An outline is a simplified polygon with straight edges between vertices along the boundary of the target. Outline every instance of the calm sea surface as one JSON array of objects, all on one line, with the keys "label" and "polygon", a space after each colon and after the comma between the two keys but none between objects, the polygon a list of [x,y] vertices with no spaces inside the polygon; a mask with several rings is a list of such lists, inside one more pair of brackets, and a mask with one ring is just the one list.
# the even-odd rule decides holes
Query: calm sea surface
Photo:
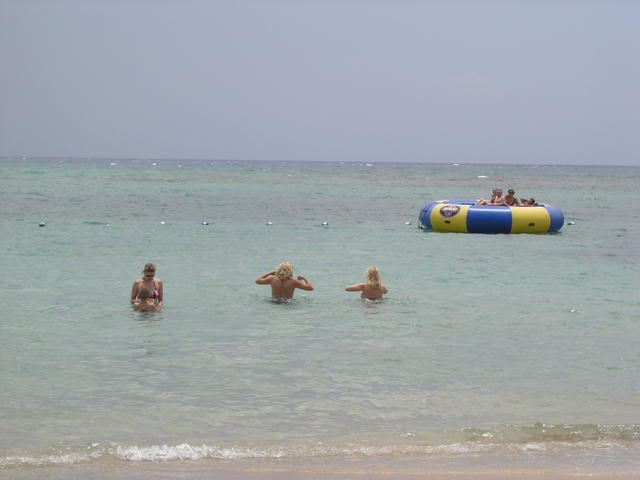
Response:
[{"label": "calm sea surface", "polygon": [[[0,159],[0,306],[0,472],[73,462],[302,457],[345,455],[481,455],[504,451],[611,451],[611,455],[640,459],[640,249],[640,168],[536,166],[109,160],[11,159]],[[445,234],[418,230],[417,212],[427,200],[487,197],[494,184],[562,208],[566,223],[559,234],[539,235]],[[271,305],[268,287],[254,284],[255,278],[287,259],[316,285],[313,292],[298,292],[292,305]],[[155,262],[165,286],[166,307],[155,313],[132,312],[129,302],[131,284],[147,262]],[[390,292],[382,304],[366,304],[342,287],[361,281],[366,266],[377,265]]]}]

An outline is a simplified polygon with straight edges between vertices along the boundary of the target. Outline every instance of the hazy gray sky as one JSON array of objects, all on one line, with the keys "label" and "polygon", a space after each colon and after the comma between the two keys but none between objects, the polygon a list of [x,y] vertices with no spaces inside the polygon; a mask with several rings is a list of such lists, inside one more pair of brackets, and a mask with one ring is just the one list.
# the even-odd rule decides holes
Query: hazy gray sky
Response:
[{"label": "hazy gray sky", "polygon": [[229,0],[0,0],[0,155],[109,157],[365,161],[618,164],[640,165],[640,1],[450,0],[435,1]]}]

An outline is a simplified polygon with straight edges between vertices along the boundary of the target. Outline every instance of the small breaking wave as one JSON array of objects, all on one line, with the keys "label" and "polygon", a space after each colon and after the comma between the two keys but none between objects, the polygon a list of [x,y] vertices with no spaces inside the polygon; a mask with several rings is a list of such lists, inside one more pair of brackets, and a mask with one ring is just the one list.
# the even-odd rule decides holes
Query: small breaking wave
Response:
[{"label": "small breaking wave", "polygon": [[566,452],[596,449],[640,449],[640,425],[584,425],[580,426],[535,424],[527,426],[506,426],[493,429],[468,428],[450,431],[421,434],[407,433],[360,435],[315,441],[279,444],[232,445],[228,446],[203,444],[193,445],[188,443],[141,446],[114,443],[106,444],[95,443],[85,447],[51,449],[45,454],[8,455],[0,459],[0,469],[34,466],[39,467],[88,462],[100,458],[108,458],[117,462],[166,462],[179,461],[308,458],[362,456],[366,457],[385,456],[450,456],[510,453]]},{"label": "small breaking wave", "polygon": [[187,444],[173,445],[156,445],[148,447],[129,446],[129,447],[118,446],[116,452],[117,457],[122,460],[131,461],[151,461],[155,462],[162,461],[189,460],[214,459],[239,459],[262,458],[282,458],[290,456],[285,449],[272,449],[250,448],[231,447],[227,448],[208,445],[204,444],[197,446]]},{"label": "small breaking wave", "polygon": [[43,467],[57,465],[67,465],[85,462],[89,461],[93,458],[97,458],[101,456],[100,454],[96,455],[74,452],[76,453],[58,454],[50,454],[39,456],[31,456],[27,455],[23,456],[17,455],[0,458],[0,469],[11,467],[27,466],[38,467]]}]

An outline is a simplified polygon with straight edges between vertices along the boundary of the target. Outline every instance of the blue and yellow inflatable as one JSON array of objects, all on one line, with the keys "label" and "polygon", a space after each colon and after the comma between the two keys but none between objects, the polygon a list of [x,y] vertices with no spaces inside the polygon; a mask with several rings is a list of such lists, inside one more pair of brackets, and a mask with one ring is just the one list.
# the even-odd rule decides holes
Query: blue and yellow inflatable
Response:
[{"label": "blue and yellow inflatable", "polygon": [[421,209],[419,215],[419,228],[445,232],[484,233],[543,233],[559,231],[562,227],[564,222],[564,216],[560,208],[554,206],[541,204],[527,207],[491,206],[477,206],[474,201],[443,200],[426,203]]}]

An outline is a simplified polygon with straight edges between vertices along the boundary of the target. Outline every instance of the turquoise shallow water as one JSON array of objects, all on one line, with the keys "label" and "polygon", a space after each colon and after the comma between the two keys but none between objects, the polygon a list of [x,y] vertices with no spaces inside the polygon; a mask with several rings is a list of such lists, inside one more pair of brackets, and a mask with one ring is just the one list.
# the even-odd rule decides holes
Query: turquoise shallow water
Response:
[{"label": "turquoise shallow water", "polygon": [[[5,159],[0,162],[0,229],[2,240],[0,294],[0,468],[11,468],[112,458],[117,461],[193,458],[291,457],[345,454],[480,454],[498,450],[619,448],[640,450],[640,300],[638,293],[640,215],[636,200],[640,179],[639,168],[422,164],[385,164],[115,160]],[[426,232],[417,229],[418,209],[429,199],[486,197],[493,185],[516,188],[518,194],[562,207],[567,222],[559,234],[548,235],[473,235]],[[299,292],[290,306],[268,303],[268,288],[253,284],[256,277],[285,259],[316,284],[315,292]],[[165,308],[152,314],[131,311],[128,302],[131,283],[146,262],[154,262],[165,285]],[[365,267],[378,264],[390,293],[383,304],[365,304],[341,287],[361,280]]]}]

